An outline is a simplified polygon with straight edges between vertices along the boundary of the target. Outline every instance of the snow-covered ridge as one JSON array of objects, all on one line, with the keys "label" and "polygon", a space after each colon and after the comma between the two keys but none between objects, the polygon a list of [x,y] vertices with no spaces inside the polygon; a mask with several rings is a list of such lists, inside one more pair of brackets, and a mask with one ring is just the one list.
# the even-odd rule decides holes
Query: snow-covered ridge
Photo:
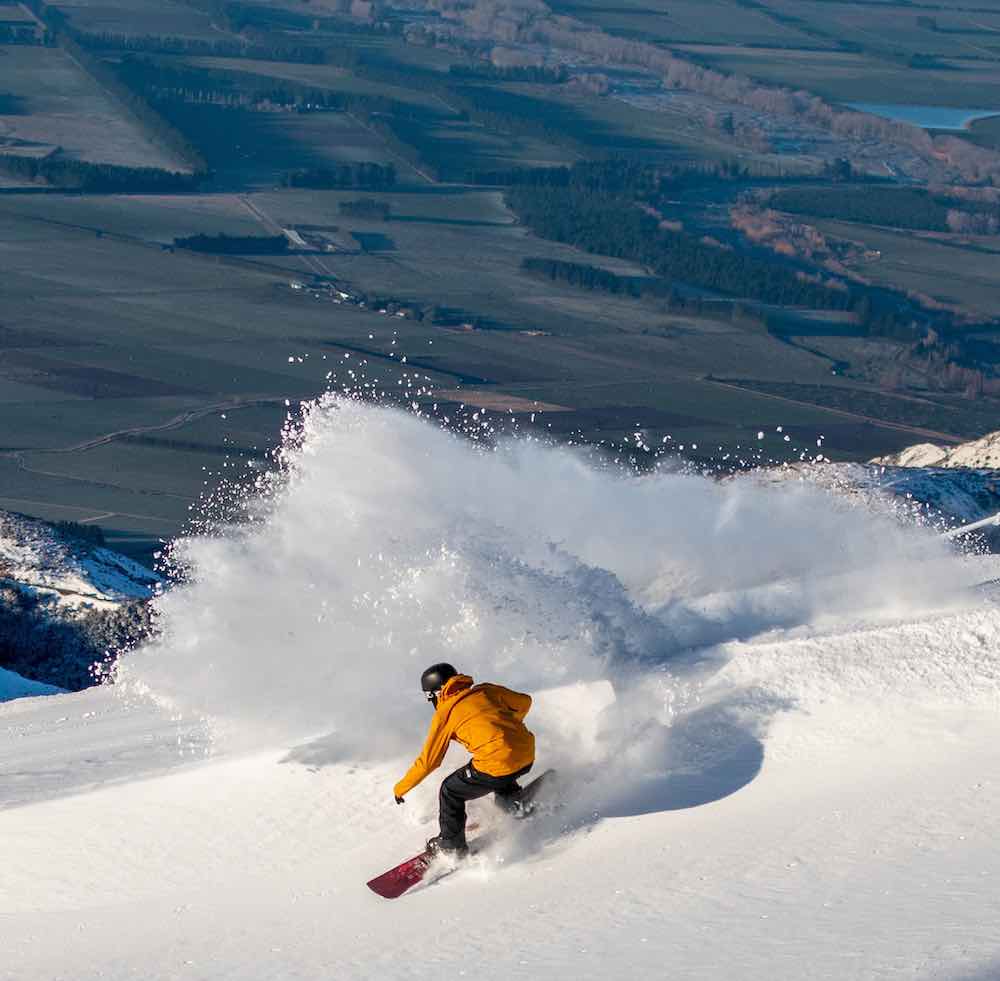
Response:
[{"label": "snow-covered ridge", "polygon": [[1000,511],[1000,478],[990,471],[896,466],[880,466],[852,464],[835,464],[827,468],[827,483],[837,484],[842,490],[865,494],[869,504],[876,504],[876,497],[890,503],[901,516],[907,514],[920,521],[943,529],[980,520]]},{"label": "snow-covered ridge", "polygon": [[22,515],[0,511],[0,585],[30,593],[48,604],[65,608],[109,609],[131,600],[143,600],[151,597],[158,578],[151,570],[116,552],[60,532],[55,526]]},{"label": "snow-covered ridge", "polygon": [[[995,516],[1000,510],[1000,479],[995,471],[958,468],[943,469],[850,463],[830,463],[825,462],[782,466],[758,471],[755,476],[758,481],[765,484],[799,481],[819,486],[870,511],[890,515],[901,524],[925,526],[943,533]],[[990,543],[993,551],[998,550],[990,534],[982,544]]]},{"label": "snow-covered ridge", "polygon": [[898,453],[874,458],[872,464],[897,467],[921,467],[987,469],[1000,469],[1000,429],[973,441],[967,442],[951,448],[929,443],[923,443],[910,446]]},{"label": "snow-covered ridge", "polygon": [[[26,678],[63,688],[78,689],[94,684],[94,664],[129,646],[147,633],[150,618],[149,603],[160,581],[152,571],[95,541],[87,541],[88,528],[53,525],[15,513],[0,512],[0,666]],[[42,694],[19,686],[18,694]]]}]

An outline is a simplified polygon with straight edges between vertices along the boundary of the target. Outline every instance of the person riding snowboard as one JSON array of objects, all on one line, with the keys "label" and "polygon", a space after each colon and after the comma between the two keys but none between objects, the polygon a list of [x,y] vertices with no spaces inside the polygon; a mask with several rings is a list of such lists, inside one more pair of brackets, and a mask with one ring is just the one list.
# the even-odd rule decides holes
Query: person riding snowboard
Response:
[{"label": "person riding snowboard", "polygon": [[464,856],[468,851],[466,840],[466,802],[494,792],[498,804],[508,810],[513,809],[520,787],[516,779],[529,771],[534,763],[534,736],[522,723],[532,704],[532,697],[494,684],[475,684],[470,676],[461,674],[450,664],[438,663],[424,671],[420,682],[425,696],[435,709],[423,749],[406,774],[394,787],[396,804],[402,804],[407,793],[440,766],[451,740],[459,742],[472,754],[471,760],[448,776],[441,784],[439,799],[439,834],[427,842],[428,851]]}]

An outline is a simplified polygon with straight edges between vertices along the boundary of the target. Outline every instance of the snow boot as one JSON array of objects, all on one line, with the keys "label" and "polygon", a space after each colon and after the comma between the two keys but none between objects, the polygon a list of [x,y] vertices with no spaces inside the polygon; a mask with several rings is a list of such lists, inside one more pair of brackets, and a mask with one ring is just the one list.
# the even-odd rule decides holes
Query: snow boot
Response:
[{"label": "snow boot", "polygon": [[447,839],[440,834],[428,840],[426,844],[427,852],[435,856],[439,855],[448,857],[463,858],[469,854],[469,848],[464,838],[460,840]]},{"label": "snow boot", "polygon": [[501,810],[516,819],[527,817],[533,809],[532,801],[524,802],[520,799],[524,788],[518,787],[511,792],[503,794],[498,793],[494,795],[494,801]]}]

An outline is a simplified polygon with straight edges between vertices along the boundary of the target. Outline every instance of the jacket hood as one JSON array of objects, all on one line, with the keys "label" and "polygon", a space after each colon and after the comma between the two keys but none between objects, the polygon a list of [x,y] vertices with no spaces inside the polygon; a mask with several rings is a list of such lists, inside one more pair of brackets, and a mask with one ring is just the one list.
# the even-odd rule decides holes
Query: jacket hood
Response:
[{"label": "jacket hood", "polygon": [[442,688],[439,698],[439,705],[456,698],[468,691],[473,685],[473,680],[470,676],[463,674],[458,674],[447,681]]}]

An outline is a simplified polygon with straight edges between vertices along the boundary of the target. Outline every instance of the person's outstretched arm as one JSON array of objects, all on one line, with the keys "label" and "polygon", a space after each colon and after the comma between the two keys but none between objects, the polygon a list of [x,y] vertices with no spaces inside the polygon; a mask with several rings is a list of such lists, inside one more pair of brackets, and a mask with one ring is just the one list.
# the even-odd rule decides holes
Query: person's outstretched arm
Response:
[{"label": "person's outstretched arm", "polygon": [[439,767],[446,753],[451,735],[450,728],[446,723],[447,716],[441,717],[436,712],[429,729],[423,748],[405,776],[396,784],[394,791],[396,798],[402,798],[432,772]]}]

